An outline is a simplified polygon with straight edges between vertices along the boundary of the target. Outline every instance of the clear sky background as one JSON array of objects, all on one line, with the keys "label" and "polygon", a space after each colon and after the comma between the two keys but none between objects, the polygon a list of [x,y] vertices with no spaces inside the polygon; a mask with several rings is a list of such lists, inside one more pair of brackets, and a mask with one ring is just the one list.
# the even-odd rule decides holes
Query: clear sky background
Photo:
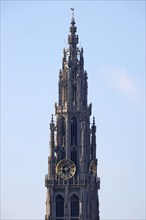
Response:
[{"label": "clear sky background", "polygon": [[45,175],[47,171],[47,159],[49,152],[49,126],[51,115],[54,111],[54,104],[58,99],[58,76],[62,63],[62,49],[67,46],[67,39],[71,18],[71,7],[75,7],[75,19],[80,42],[78,46],[83,46],[84,50],[85,68],[88,73],[89,90],[88,101],[93,103],[93,115],[96,119],[97,129],[97,156],[99,161],[98,174],[101,179],[101,188],[99,194],[101,220],[145,220],[145,214],[145,1],[6,1],[2,0],[1,5],[1,220],[31,220],[44,219],[46,194],[45,182]]}]

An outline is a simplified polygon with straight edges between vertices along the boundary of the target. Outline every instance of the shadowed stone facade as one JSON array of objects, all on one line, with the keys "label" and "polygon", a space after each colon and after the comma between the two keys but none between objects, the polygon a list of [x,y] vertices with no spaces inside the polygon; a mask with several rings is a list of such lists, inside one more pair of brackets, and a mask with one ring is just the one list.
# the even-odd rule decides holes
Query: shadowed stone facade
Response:
[{"label": "shadowed stone facade", "polygon": [[45,185],[47,189],[46,202],[46,211],[45,220],[99,220],[99,210],[98,191],[100,187],[100,180],[97,174],[96,142],[96,134],[95,117],[90,125],[90,118],[92,110],[92,105],[88,103],[87,97],[88,95],[88,80],[87,73],[84,69],[84,63],[83,48],[79,49],[78,46],[78,36],[76,33],[77,29],[75,25],[74,14],[71,20],[70,33],[68,36],[68,48],[63,50],[62,68],[59,72],[58,89],[58,104],[55,104],[55,112],[56,118],[54,123],[53,115],[50,124],[50,154],[48,158],[48,173],[45,178]]}]

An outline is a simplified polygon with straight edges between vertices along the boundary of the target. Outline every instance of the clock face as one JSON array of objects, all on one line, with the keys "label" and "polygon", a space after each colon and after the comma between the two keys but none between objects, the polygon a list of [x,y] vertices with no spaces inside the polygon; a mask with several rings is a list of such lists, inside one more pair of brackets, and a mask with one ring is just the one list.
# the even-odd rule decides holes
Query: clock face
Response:
[{"label": "clock face", "polygon": [[56,168],[56,172],[59,177],[63,179],[69,179],[74,176],[74,175],[76,171],[76,167],[74,163],[73,162],[73,161],[66,159],[61,160],[57,165]]},{"label": "clock face", "polygon": [[96,175],[96,165],[94,161],[91,161],[89,167],[89,171],[93,174],[91,175]]}]

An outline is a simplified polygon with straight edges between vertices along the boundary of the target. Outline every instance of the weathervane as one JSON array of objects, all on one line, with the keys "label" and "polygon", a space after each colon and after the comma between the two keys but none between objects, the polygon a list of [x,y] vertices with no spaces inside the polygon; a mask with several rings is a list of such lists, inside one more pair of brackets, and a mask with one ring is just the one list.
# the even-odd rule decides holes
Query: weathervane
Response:
[{"label": "weathervane", "polygon": [[72,14],[73,19],[74,17],[74,8],[71,8]]}]

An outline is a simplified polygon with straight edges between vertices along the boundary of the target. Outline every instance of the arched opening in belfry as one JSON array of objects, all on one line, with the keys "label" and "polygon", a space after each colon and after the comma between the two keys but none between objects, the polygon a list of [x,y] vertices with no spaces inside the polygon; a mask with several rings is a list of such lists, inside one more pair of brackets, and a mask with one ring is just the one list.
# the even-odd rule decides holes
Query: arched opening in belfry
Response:
[{"label": "arched opening in belfry", "polygon": [[64,220],[64,199],[59,193],[56,197],[56,220]]},{"label": "arched opening in belfry", "polygon": [[79,199],[77,195],[75,194],[74,194],[71,196],[70,203],[71,208],[70,206],[71,215],[69,216],[71,216],[71,220],[78,220],[79,218]]}]

